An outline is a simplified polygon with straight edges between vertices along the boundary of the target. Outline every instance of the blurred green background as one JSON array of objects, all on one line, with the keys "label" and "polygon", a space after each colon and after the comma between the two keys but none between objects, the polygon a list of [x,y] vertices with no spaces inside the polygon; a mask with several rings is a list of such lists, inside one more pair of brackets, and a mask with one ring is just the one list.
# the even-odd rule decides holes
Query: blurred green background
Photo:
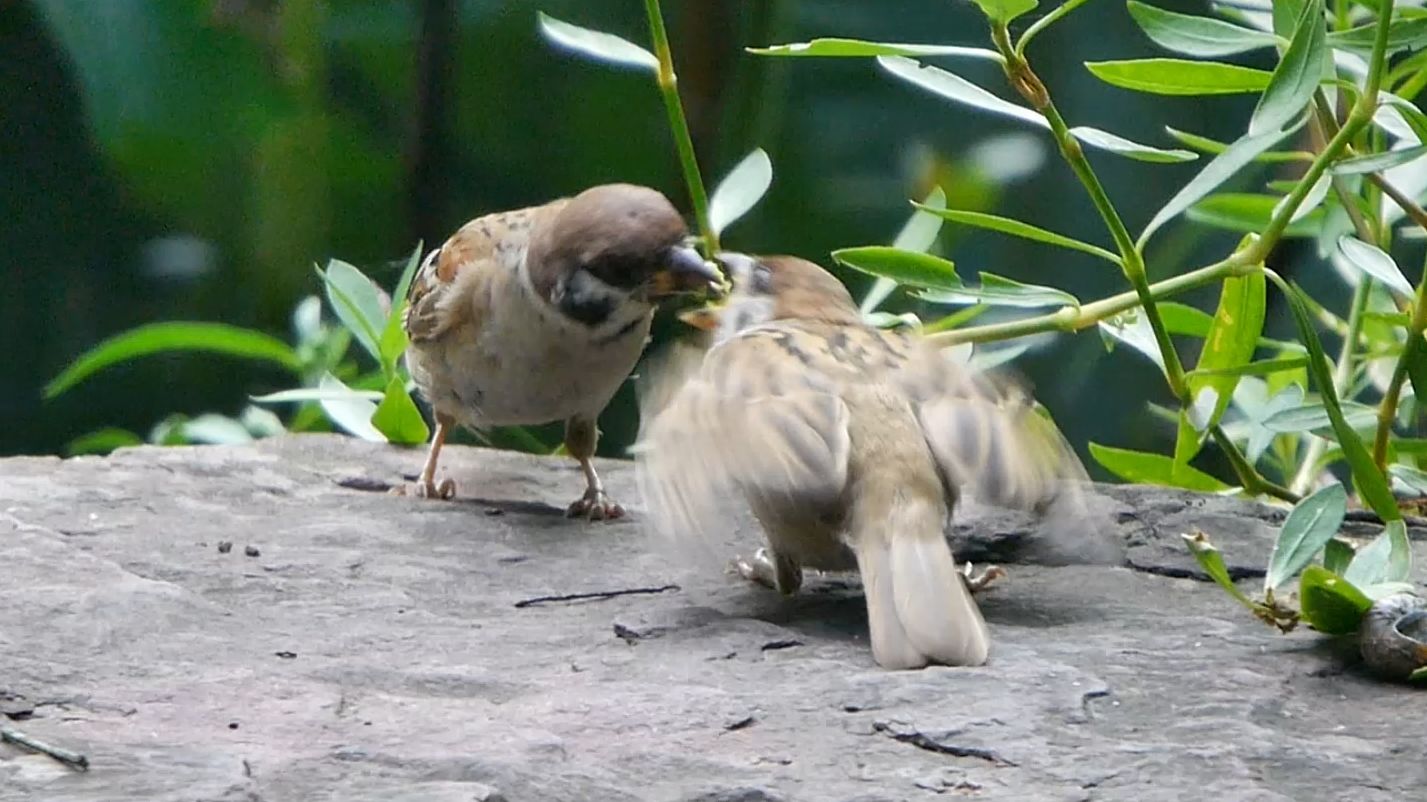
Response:
[{"label": "blurred green background", "polygon": [[[0,4],[0,248],[5,277],[0,317],[0,454],[59,453],[79,434],[112,424],[144,434],[169,411],[238,413],[250,395],[288,386],[290,378],[246,362],[203,355],[160,356],[107,370],[50,402],[39,389],[74,357],[108,335],[153,320],[209,320],[258,327],[288,339],[293,305],[321,289],[311,266],[335,257],[355,263],[388,289],[417,239],[433,246],[469,217],[574,193],[591,184],[618,180],[651,184],[688,209],[659,97],[646,75],[592,64],[551,48],[537,33],[536,10],[645,43],[643,5],[632,0],[333,0],[10,0]],[[745,54],[743,47],[829,36],[984,45],[985,24],[971,3],[946,0],[687,0],[665,3],[681,89],[708,184],[756,145],[770,153],[776,177],[765,201],[725,235],[726,248],[796,253],[828,265],[832,248],[889,242],[909,213],[908,201],[941,184],[952,206],[994,211],[1108,246],[1097,216],[1044,134],[940,101],[890,78],[870,60],[776,60]],[[1072,124],[1094,125],[1149,144],[1171,146],[1165,124],[1224,140],[1238,137],[1254,98],[1159,99],[1104,86],[1081,62],[1153,54],[1118,0],[1103,0],[1082,9],[1038,39],[1030,55]],[[1154,366],[1134,354],[1106,352],[1095,331],[1043,341],[1016,362],[1082,454],[1087,440],[1160,451],[1173,435],[1144,412],[1145,400],[1169,400]],[[969,275],[980,269],[1068,289],[1087,300],[1126,289],[1123,278],[1095,258],[947,225],[938,248]],[[1198,166],[1146,164],[1091,154],[1130,227],[1137,230]],[[1237,236],[1180,223],[1151,249],[1153,279],[1222,255]],[[625,391],[603,420],[605,455],[622,454],[635,425],[631,393]],[[957,61],[956,71],[1009,97],[995,64]],[[1180,11],[1204,11],[1199,3],[1160,3]],[[863,277],[842,275],[859,291]]]}]

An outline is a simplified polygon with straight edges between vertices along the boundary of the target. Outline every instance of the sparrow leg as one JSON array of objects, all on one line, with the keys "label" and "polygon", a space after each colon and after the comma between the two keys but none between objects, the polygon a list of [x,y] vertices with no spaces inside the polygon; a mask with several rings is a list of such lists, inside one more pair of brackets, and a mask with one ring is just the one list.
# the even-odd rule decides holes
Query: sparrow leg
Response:
[{"label": "sparrow leg", "polygon": [[624,509],[607,495],[592,462],[598,439],[598,431],[595,420],[577,417],[566,420],[564,443],[570,454],[578,460],[587,480],[587,487],[582,497],[568,506],[567,517],[583,517],[587,520],[613,520],[623,517]]},{"label": "sparrow leg", "polygon": [[967,586],[968,590],[973,594],[982,591],[997,579],[1007,577],[1007,572],[1001,566],[992,565],[978,573],[974,572],[971,563],[965,563],[959,572]]},{"label": "sparrow leg", "polygon": [[777,591],[783,595],[791,595],[801,587],[803,577],[801,567],[793,560],[775,552],[771,555],[767,548],[759,548],[751,559],[737,555],[731,562],[731,568],[747,581],[756,583]]},{"label": "sparrow leg", "polygon": [[[449,478],[442,481],[439,486],[435,483],[434,478],[440,452],[450,429],[454,424],[454,419],[437,413],[436,418],[437,426],[432,438],[427,457],[417,483],[414,489],[414,494],[423,498],[449,500],[454,498],[456,490],[454,481]],[[397,495],[409,495],[408,488],[403,485],[392,490]]]}]

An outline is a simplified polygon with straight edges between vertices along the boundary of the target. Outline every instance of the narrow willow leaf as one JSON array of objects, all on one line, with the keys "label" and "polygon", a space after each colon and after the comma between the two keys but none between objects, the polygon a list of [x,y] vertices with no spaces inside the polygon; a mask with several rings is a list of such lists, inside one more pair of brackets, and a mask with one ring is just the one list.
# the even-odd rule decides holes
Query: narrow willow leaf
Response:
[{"label": "narrow willow leaf", "polygon": [[[1420,17],[1413,19],[1400,18],[1392,21],[1389,25],[1387,47],[1389,54],[1399,51],[1420,49],[1427,46],[1427,18]],[[1348,30],[1330,33],[1327,35],[1328,44],[1334,47],[1367,52],[1373,48],[1377,28],[1376,24],[1369,24]]]},{"label": "narrow willow leaf", "polygon": [[903,285],[932,289],[959,290],[965,286],[955,271],[954,264],[948,260],[922,253],[883,246],[867,246],[843,249],[832,252],[832,258],[840,264],[871,275],[885,277]]},{"label": "narrow willow leaf", "polygon": [[1159,367],[1161,371],[1165,371],[1164,361],[1151,327],[1143,314],[1119,315],[1106,320],[1099,321],[1097,325],[1108,351],[1115,342],[1122,342],[1147,357]]},{"label": "narrow willow leaf", "polygon": [[930,208],[924,205],[917,205],[920,209],[948,221],[969,225],[1090,254],[1106,260],[1118,266],[1121,260],[1117,255],[1103,248],[1012,219],[973,211]]},{"label": "narrow willow leaf", "polygon": [[1360,438],[1346,419],[1339,401],[1327,359],[1304,300],[1305,294],[1294,282],[1280,284],[1287,299],[1302,341],[1309,351],[1308,369],[1329,416],[1340,448],[1349,464],[1359,495],[1384,521],[1399,520],[1401,515],[1387,481]]},{"label": "narrow willow leaf", "polygon": [[[1174,138],[1186,146],[1208,154],[1217,155],[1228,149],[1229,145],[1203,136],[1179,130],[1166,125],[1165,130]],[[1252,161],[1264,163],[1278,163],[1299,161],[1312,162],[1313,154],[1306,151],[1266,151],[1256,156]]]},{"label": "narrow willow leaf", "polygon": [[1089,450],[1096,462],[1116,476],[1129,482],[1165,485],[1204,492],[1220,492],[1230,489],[1229,485],[1190,466],[1180,466],[1180,470],[1176,472],[1173,458],[1163,455],[1116,448],[1090,443]]},{"label": "narrow willow leaf", "polygon": [[1357,631],[1363,617],[1371,606],[1372,601],[1346,579],[1322,567],[1310,565],[1303,570],[1299,585],[1299,596],[1302,619],[1317,631],[1332,635],[1347,634]]},{"label": "narrow willow leaf", "polygon": [[106,427],[77,437],[67,443],[64,450],[66,455],[73,456],[96,454],[107,454],[119,448],[144,444],[143,439],[135,433],[118,427]]},{"label": "narrow willow leaf", "polygon": [[1117,87],[1154,94],[1196,96],[1226,94],[1256,93],[1268,88],[1271,72],[1223,63],[1161,58],[1147,59],[1095,62],[1085,62],[1088,70],[1103,81]]},{"label": "narrow willow leaf", "polygon": [[347,400],[358,399],[370,401],[380,401],[384,396],[383,392],[334,388],[298,388],[249,397],[254,403],[282,403],[330,400]]},{"label": "narrow willow leaf", "polygon": [[371,425],[384,434],[389,442],[408,445],[420,444],[425,442],[430,433],[428,427],[414,402],[406,390],[404,382],[398,377],[393,377],[388,384],[383,398],[372,414]]},{"label": "narrow willow leaf", "polygon": [[1023,342],[998,345],[981,345],[976,348],[967,363],[972,368],[983,371],[989,371],[995,368],[1013,361],[1030,349],[1031,344]]},{"label": "narrow willow leaf", "polygon": [[382,308],[381,293],[378,287],[357,268],[343,261],[334,259],[329,261],[326,271],[318,271],[323,278],[328,300],[339,319],[375,360],[381,361],[380,335],[387,318]]},{"label": "narrow willow leaf", "polygon": [[[1285,231],[1286,235],[1297,224],[1307,224],[1307,231],[1303,236],[1311,236],[1314,229],[1322,226],[1321,215],[1318,220],[1310,220],[1310,217],[1324,201],[1332,184],[1332,177],[1325,172],[1317,179],[1304,196],[1289,219],[1289,226]],[[1291,189],[1289,194],[1284,196],[1273,205],[1270,215],[1270,219],[1277,217],[1284,205],[1288,203],[1291,196]]]},{"label": "narrow willow leaf", "polygon": [[419,241],[403,269],[391,298],[391,310],[384,324],[379,341],[379,349],[384,371],[388,376],[395,375],[395,366],[408,344],[407,337],[403,324],[410,285],[420,264],[423,246]]},{"label": "narrow willow leaf", "polygon": [[1405,297],[1411,298],[1414,292],[1413,288],[1390,255],[1378,248],[1347,234],[1338,239],[1338,248],[1343,257],[1355,267],[1381,282],[1390,289]]},{"label": "narrow willow leaf", "polygon": [[820,38],[807,42],[776,45],[763,48],[747,48],[747,52],[759,55],[789,57],[861,57],[894,56],[920,57],[950,56],[982,59],[1000,62],[1004,61],[1000,54],[991,49],[959,46],[873,42],[860,40],[836,38]]},{"label": "narrow willow leaf", "polygon": [[[946,198],[944,191],[937,185],[921,203],[912,202],[917,207],[893,241],[892,248],[908,251],[927,252],[935,242],[942,225],[942,219],[933,213],[945,208]],[[863,298],[860,309],[863,314],[871,313],[887,298],[896,287],[896,281],[879,276]]]},{"label": "narrow willow leaf", "polygon": [[743,159],[716,187],[709,201],[709,211],[710,225],[716,234],[722,233],[728,226],[742,217],[756,205],[770,187],[773,176],[771,161],[763,148],[756,148]]},{"label": "narrow willow leaf", "polygon": [[1007,23],[1020,16],[1036,8],[1039,0],[973,0],[989,19],[1003,23]]},{"label": "narrow willow leaf", "polygon": [[1427,145],[1418,145],[1410,147],[1365,155],[1338,161],[1329,168],[1332,173],[1338,175],[1348,175],[1378,172],[1419,159],[1427,155]]},{"label": "narrow willow leaf", "polygon": [[1332,537],[1325,545],[1323,553],[1323,568],[1335,574],[1341,575],[1347,568],[1355,554],[1355,550],[1349,543]]},{"label": "narrow willow leaf", "polygon": [[1421,403],[1427,403],[1427,345],[1419,334],[1408,341],[1405,347],[1403,356],[1415,398]]},{"label": "narrow willow leaf", "polygon": [[1298,124],[1283,131],[1273,131],[1254,137],[1246,137],[1239,140],[1210,162],[1153,217],[1136,243],[1142,248],[1156,230],[1213,191],[1259,155],[1286,137],[1306,120],[1305,116]]},{"label": "narrow willow leaf", "polygon": [[1249,597],[1237,588],[1229,574],[1218,549],[1210,543],[1205,533],[1198,532],[1181,535],[1191,553],[1209,578],[1218,584],[1236,600],[1251,610],[1256,610],[1257,606]]},{"label": "narrow willow leaf", "polygon": [[906,58],[897,56],[882,56],[877,59],[882,68],[897,77],[948,99],[977,108],[1017,119],[1046,129],[1050,127],[1044,117],[1033,110],[1007,101],[953,73]]},{"label": "narrow willow leaf", "polygon": [[1327,486],[1298,502],[1285,520],[1275,544],[1266,572],[1264,591],[1275,591],[1310,563],[1339,530],[1346,514],[1347,494],[1343,486],[1335,483]]},{"label": "narrow willow leaf", "polygon": [[1162,149],[1140,144],[1103,130],[1084,126],[1069,129],[1069,133],[1081,142],[1092,147],[1140,161],[1152,163],[1179,163],[1196,160],[1199,155],[1191,151],[1176,149]]},{"label": "narrow willow leaf", "polygon": [[1408,465],[1398,464],[1388,465],[1388,470],[1391,477],[1398,480],[1412,492],[1427,497],[1427,472]]},{"label": "narrow willow leaf", "polygon": [[1292,36],[1301,17],[1304,9],[1308,4],[1308,0],[1271,0],[1267,5],[1272,6],[1272,29],[1275,34],[1286,39]]},{"label": "narrow willow leaf", "polygon": [[[1309,403],[1283,410],[1263,420],[1264,426],[1272,431],[1282,433],[1294,433],[1328,431],[1333,427],[1333,420],[1326,406],[1321,403]],[[1342,402],[1341,410],[1349,427],[1355,431],[1374,427],[1377,421],[1375,408],[1352,402]]]},{"label": "narrow willow leaf", "polygon": [[1380,91],[1378,98],[1380,104],[1378,114],[1394,114],[1409,130],[1406,134],[1399,132],[1394,134],[1401,139],[1427,145],[1427,113],[1425,113],[1410,101],[1386,91]]},{"label": "narrow willow leaf", "polygon": [[319,389],[346,393],[348,397],[337,397],[320,399],[321,406],[334,425],[366,441],[377,442],[386,442],[386,436],[372,425],[371,419],[378,406],[373,401],[352,397],[354,391],[328,372],[320,380]]},{"label": "narrow willow leaf", "polygon": [[637,67],[657,73],[659,66],[658,58],[647,50],[618,36],[577,26],[549,16],[540,11],[539,22],[542,32],[551,42],[570,50],[608,63]]},{"label": "narrow willow leaf", "polygon": [[979,287],[966,286],[953,290],[931,290],[918,294],[921,299],[932,303],[953,304],[985,304],[991,306],[1005,306],[1025,308],[1035,308],[1051,306],[1069,306],[1078,308],[1080,304],[1076,297],[1064,291],[1049,287],[1027,284],[992,274],[983,272],[980,276],[981,282]]},{"label": "narrow willow leaf", "polygon": [[95,373],[117,364],[160,353],[182,351],[213,353],[271,363],[294,373],[301,372],[302,364],[296,352],[284,342],[262,332],[216,323],[175,321],[142,325],[106,339],[73,361],[44,387],[44,397],[48,399],[59,395]]},{"label": "narrow willow leaf", "polygon": [[[1261,271],[1244,276],[1227,278],[1222,284],[1219,303],[1197,365],[1197,369],[1211,371],[1244,367],[1251,360],[1264,324],[1266,301],[1266,279]],[[1232,373],[1187,379],[1191,396],[1197,404],[1201,395],[1210,392],[1214,393],[1207,420],[1195,426],[1201,431],[1218,423],[1232,398],[1239,377]]]},{"label": "narrow willow leaf", "polygon": [[1186,378],[1191,378],[1217,376],[1260,376],[1299,370],[1307,364],[1306,358],[1300,357],[1285,358],[1257,361],[1234,367],[1208,370],[1200,368],[1186,373]]},{"label": "narrow willow leaf", "polygon": [[181,423],[178,427],[179,432],[184,440],[191,443],[199,443],[215,445],[227,445],[253,442],[253,436],[242,423],[230,417],[214,413],[206,413]]},{"label": "narrow willow leaf", "polygon": [[1188,55],[1206,57],[1229,55],[1275,45],[1278,40],[1274,35],[1211,18],[1168,11],[1134,0],[1129,0],[1127,4],[1130,15],[1149,38],[1161,47]]},{"label": "narrow willow leaf", "polygon": [[1344,574],[1344,579],[1361,588],[1385,582],[1404,582],[1410,574],[1411,562],[1410,550],[1405,523],[1399,519],[1388,522],[1383,532],[1358,551]]},{"label": "narrow willow leaf", "polygon": [[[1227,230],[1246,233],[1256,233],[1262,231],[1272,218],[1277,208],[1283,201],[1282,197],[1252,193],[1215,193],[1194,204],[1184,213],[1187,219],[1206,225]],[[1284,237],[1310,237],[1315,235],[1322,220],[1323,213],[1314,214],[1306,198],[1297,211],[1305,217],[1291,224],[1285,229]]]},{"label": "narrow willow leaf", "polygon": [[1251,118],[1248,131],[1249,136],[1280,130],[1307,107],[1323,75],[1327,56],[1326,31],[1322,0],[1311,0],[1306,3],[1296,24],[1293,36],[1270,80]]}]

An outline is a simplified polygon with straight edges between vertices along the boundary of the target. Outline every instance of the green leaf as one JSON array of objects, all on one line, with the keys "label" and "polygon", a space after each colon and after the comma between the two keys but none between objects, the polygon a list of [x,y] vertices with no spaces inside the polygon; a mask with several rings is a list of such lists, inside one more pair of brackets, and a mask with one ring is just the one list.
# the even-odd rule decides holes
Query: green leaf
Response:
[{"label": "green leaf", "polygon": [[979,287],[966,286],[953,290],[931,290],[917,294],[920,299],[933,303],[962,305],[979,303],[991,306],[1005,306],[1023,308],[1035,308],[1051,306],[1064,306],[1079,307],[1079,300],[1074,296],[1061,290],[1044,286],[1027,284],[992,274],[984,272],[980,274],[981,283]]},{"label": "green leaf", "polygon": [[831,38],[820,38],[807,42],[776,45],[763,48],[746,48],[747,52],[759,55],[789,57],[816,57],[937,56],[952,56],[984,59],[999,62],[1005,61],[1000,54],[991,49],[958,46],[873,42],[853,39]]},{"label": "green leaf", "polygon": [[1218,549],[1211,544],[1203,532],[1196,532],[1192,534],[1182,534],[1181,537],[1203,571],[1235,599],[1251,610],[1257,610],[1259,606],[1255,603],[1235,585],[1229,574]]},{"label": "green leaf", "polygon": [[115,427],[106,427],[74,438],[64,448],[66,455],[73,456],[96,454],[107,454],[119,448],[144,444],[144,440],[138,435],[128,430]]},{"label": "green leaf", "polygon": [[989,19],[1002,23],[1006,23],[1036,8],[1039,0],[973,0]]},{"label": "green leaf", "polygon": [[320,399],[321,406],[334,425],[364,440],[375,442],[386,442],[386,436],[372,425],[371,420],[377,409],[376,403],[354,395],[354,391],[328,372],[319,381],[319,389],[330,391],[334,393],[333,397]]},{"label": "green leaf", "polygon": [[400,444],[422,444],[429,438],[430,432],[416,405],[406,390],[404,382],[398,377],[393,377],[388,383],[384,396],[371,417],[371,425],[384,434],[389,442]]},{"label": "green leaf", "polygon": [[1193,56],[1208,57],[1228,55],[1275,45],[1278,40],[1273,34],[1239,26],[1216,19],[1167,11],[1135,0],[1129,0],[1127,6],[1131,16],[1150,39],[1163,48]]},{"label": "green leaf", "polygon": [[617,36],[573,25],[539,12],[539,24],[542,32],[549,41],[562,47],[607,63],[638,67],[656,73],[659,68],[659,62],[656,56],[644,48]]},{"label": "green leaf", "polygon": [[[1203,136],[1179,130],[1166,125],[1165,130],[1174,138],[1186,146],[1202,152],[1217,155],[1227,150],[1229,145]],[[1309,162],[1313,161],[1313,154],[1306,151],[1265,151],[1254,157],[1253,161],[1262,163]]]},{"label": "green leaf", "polygon": [[[1389,23],[1387,50],[1389,54],[1404,50],[1416,50],[1427,46],[1427,18],[1419,17],[1414,19],[1399,18]],[[1334,32],[1327,34],[1327,43],[1336,48],[1361,51],[1369,51],[1373,48],[1377,25],[1373,23],[1344,31]]]},{"label": "green leaf", "polygon": [[297,353],[284,342],[262,332],[218,323],[192,322],[161,322],[140,326],[106,339],[76,359],[44,387],[44,397],[48,399],[59,395],[90,376],[108,367],[139,358],[165,352],[188,351],[212,353],[273,363],[294,373],[300,373],[302,366]]},{"label": "green leaf", "polygon": [[833,259],[840,264],[871,275],[885,277],[901,285],[932,289],[959,290],[964,286],[951,261],[922,253],[884,246],[867,246],[841,249],[831,253]]},{"label": "green leaf", "polygon": [[1350,235],[1344,235],[1338,239],[1339,253],[1352,265],[1404,297],[1412,297],[1414,293],[1413,288],[1390,255],[1375,246],[1361,241]]},{"label": "green leaf", "polygon": [[380,335],[388,316],[382,311],[381,293],[378,287],[357,268],[340,260],[329,260],[327,269],[317,271],[324,281],[327,298],[338,318],[372,357],[381,363]]},{"label": "green leaf", "polygon": [[1391,132],[1400,139],[1415,140],[1415,144],[1427,144],[1427,115],[1410,101],[1386,91],[1380,91],[1378,97],[1379,107],[1373,121],[1379,124],[1379,117],[1394,117],[1402,123],[1397,127],[1407,127],[1407,132]]},{"label": "green leaf", "polygon": [[1321,342],[1314,328],[1301,289],[1296,284],[1276,279],[1288,300],[1301,339],[1309,351],[1308,371],[1319,393],[1337,436],[1338,444],[1348,462],[1359,494],[1382,519],[1388,521],[1401,519],[1401,515],[1387,481],[1361,440],[1345,418]]},{"label": "green leaf", "polygon": [[[1302,231],[1306,225],[1307,231],[1303,236],[1311,236],[1315,234],[1314,229],[1322,230],[1324,213],[1319,213],[1316,219],[1311,219],[1326,198],[1329,190],[1332,186],[1332,177],[1326,173],[1321,174],[1301,200],[1289,219],[1289,225],[1285,230],[1285,234],[1297,227]],[[1270,218],[1276,217],[1290,200],[1292,194],[1286,194],[1275,203],[1270,213]],[[1293,192],[1291,187],[1288,191]]]},{"label": "green leaf", "polygon": [[[1272,431],[1282,433],[1293,433],[1332,430],[1333,421],[1326,406],[1321,403],[1310,403],[1283,410],[1264,420],[1263,425]],[[1344,401],[1341,408],[1348,426],[1354,430],[1366,429],[1375,427],[1377,420],[1374,407]]]},{"label": "green leaf", "polygon": [[1345,579],[1361,589],[1384,582],[1399,582],[1407,580],[1410,574],[1411,564],[1410,546],[1404,522],[1399,519],[1388,522],[1383,532],[1358,551],[1344,574]]},{"label": "green leaf", "polygon": [[[1197,365],[1198,370],[1212,371],[1242,367],[1250,362],[1264,324],[1266,297],[1266,279],[1261,271],[1244,276],[1227,278],[1222,284],[1219,303]],[[1201,395],[1212,391],[1212,406],[1206,420],[1194,422],[1200,432],[1218,423],[1232,398],[1239,377],[1233,374],[1208,375],[1188,378],[1190,394],[1196,405],[1200,404]]]},{"label": "green leaf", "polygon": [[1286,372],[1301,369],[1308,363],[1305,357],[1290,357],[1278,359],[1263,360],[1232,367],[1212,369],[1196,369],[1185,374],[1187,379],[1202,377],[1225,376],[1260,376]]},{"label": "green leaf", "polygon": [[242,423],[230,417],[214,413],[206,413],[178,424],[177,429],[181,436],[186,442],[219,445],[239,444],[251,442],[254,438]]},{"label": "green leaf", "polygon": [[1069,133],[1082,143],[1098,149],[1136,160],[1152,163],[1179,163],[1197,160],[1198,154],[1189,151],[1177,149],[1162,149],[1140,144],[1103,130],[1085,126],[1078,126],[1070,129]]},{"label": "green leaf", "polygon": [[395,366],[408,344],[403,322],[408,302],[409,288],[421,260],[423,245],[419,241],[409,257],[391,297],[391,310],[383,326],[379,343],[379,348],[384,374],[389,377],[395,374]]},{"label": "green leaf", "polygon": [[1325,60],[1329,57],[1326,42],[1326,23],[1324,18],[1322,0],[1311,0],[1306,3],[1296,24],[1293,36],[1253,114],[1248,129],[1249,136],[1280,130],[1307,107],[1324,74]]},{"label": "green leaf", "polygon": [[[1194,204],[1186,212],[1186,217],[1193,221],[1218,228],[1237,232],[1254,233],[1262,231],[1272,217],[1281,197],[1251,193],[1215,193]],[[1289,225],[1285,230],[1285,236],[1294,237],[1314,236],[1323,217],[1322,213],[1312,214],[1311,210],[1306,217]]]},{"label": "green leaf", "polygon": [[1327,570],[1340,576],[1345,571],[1355,555],[1355,549],[1348,542],[1331,537],[1324,546],[1323,559],[1323,567]]},{"label": "green leaf", "polygon": [[1274,34],[1287,39],[1294,33],[1308,0],[1278,0],[1278,2],[1271,2],[1272,8],[1272,26]]},{"label": "green leaf", "polygon": [[1118,266],[1121,260],[1117,255],[1103,248],[1012,219],[978,212],[962,210],[939,209],[915,203],[919,209],[949,221],[996,231],[1019,237],[1090,254],[1106,260]]},{"label": "green leaf", "polygon": [[1271,76],[1270,72],[1223,63],[1162,58],[1096,62],[1085,62],[1087,69],[1103,81],[1117,87],[1154,94],[1193,96],[1228,94],[1255,93],[1267,88]]},{"label": "green leaf", "polygon": [[[945,192],[937,185],[921,203],[912,202],[917,207],[893,241],[892,248],[908,251],[927,252],[935,242],[943,222],[934,213],[945,208],[946,199]],[[863,298],[860,309],[864,314],[871,313],[886,299],[897,286],[891,279],[879,276]]]},{"label": "green leaf", "polygon": [[1147,225],[1137,243],[1141,249],[1158,228],[1181,213],[1213,191],[1253,160],[1258,155],[1281,141],[1307,120],[1304,116],[1298,124],[1283,131],[1273,131],[1254,137],[1246,137],[1239,140],[1211,161],[1184,187],[1159,210]]},{"label": "green leaf", "polygon": [[250,396],[250,400],[257,403],[278,403],[360,399],[374,402],[382,400],[384,396],[383,392],[334,388],[297,388],[256,396]]},{"label": "green leaf", "polygon": [[1402,464],[1393,464],[1388,466],[1389,475],[1403,483],[1411,491],[1419,495],[1427,496],[1427,472],[1411,466]]},{"label": "green leaf", "polygon": [[1418,145],[1399,149],[1364,155],[1338,161],[1329,168],[1332,173],[1338,175],[1348,175],[1378,172],[1416,160],[1427,155],[1427,145]]},{"label": "green leaf", "polygon": [[1355,632],[1372,603],[1365,595],[1345,579],[1321,567],[1310,565],[1303,570],[1299,585],[1299,596],[1302,619],[1317,631],[1335,635]]},{"label": "green leaf", "polygon": [[708,212],[711,228],[719,235],[730,225],[742,217],[759,202],[770,186],[773,176],[772,165],[767,153],[761,148],[755,148],[718,184],[710,198]]},{"label": "green leaf", "polygon": [[1264,584],[1265,591],[1276,590],[1308,565],[1340,528],[1346,513],[1347,495],[1343,485],[1335,483],[1327,486],[1298,502],[1288,516],[1281,529],[1269,561]]},{"label": "green leaf", "polygon": [[1129,482],[1165,485],[1212,493],[1230,490],[1231,486],[1190,466],[1181,465],[1177,472],[1172,457],[1104,446],[1091,442],[1088,447],[1095,461],[1118,477]]}]

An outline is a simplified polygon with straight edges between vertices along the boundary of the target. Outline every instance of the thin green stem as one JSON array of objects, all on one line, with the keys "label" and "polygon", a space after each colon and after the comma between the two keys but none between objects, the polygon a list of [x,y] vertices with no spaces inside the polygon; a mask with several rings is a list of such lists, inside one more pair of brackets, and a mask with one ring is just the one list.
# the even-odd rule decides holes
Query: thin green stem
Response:
[{"label": "thin green stem", "polygon": [[1386,470],[1386,457],[1392,426],[1395,420],[1403,386],[1409,374],[1409,363],[1418,357],[1424,345],[1424,332],[1427,328],[1427,265],[1424,265],[1424,277],[1416,288],[1413,310],[1407,331],[1407,340],[1396,364],[1388,386],[1380,403],[1378,413],[1378,424],[1374,439],[1373,454],[1374,460],[1380,470]]},{"label": "thin green stem", "polygon": [[1029,42],[1042,31],[1082,5],[1089,0],[1067,0],[1027,28],[1015,46],[1014,50],[1017,56],[1022,56]]},{"label": "thin green stem", "polygon": [[1267,494],[1291,503],[1296,503],[1301,497],[1289,489],[1271,481],[1259,474],[1233,441],[1219,424],[1215,424],[1210,431],[1216,443],[1229,459],[1231,466],[1245,491],[1252,495]]},{"label": "thin green stem", "polygon": [[718,238],[710,223],[707,195],[699,169],[690,132],[677,89],[677,78],[674,71],[672,55],[658,0],[644,0],[656,56],[659,62],[657,82],[666,107],[670,126],[689,193],[697,226],[703,239],[703,249],[705,258],[712,258],[719,250]]},{"label": "thin green stem", "polygon": [[[1364,276],[1355,290],[1348,320],[1348,327],[1339,351],[1333,376],[1333,392],[1340,397],[1353,374],[1353,357],[1360,335],[1372,282],[1370,278]],[[1329,441],[1315,437],[1309,439],[1308,449],[1290,486],[1296,492],[1306,492],[1317,475],[1317,464]]]}]

